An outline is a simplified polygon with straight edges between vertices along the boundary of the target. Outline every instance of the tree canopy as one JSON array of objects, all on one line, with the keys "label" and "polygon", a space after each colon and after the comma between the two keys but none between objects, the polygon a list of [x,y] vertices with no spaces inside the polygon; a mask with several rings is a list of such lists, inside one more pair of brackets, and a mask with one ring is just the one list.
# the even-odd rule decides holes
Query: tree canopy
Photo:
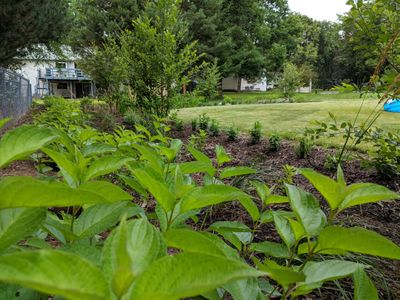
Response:
[{"label": "tree canopy", "polygon": [[0,0],[0,38],[1,42],[0,53],[0,66],[9,67],[19,63],[18,58],[28,55],[40,54],[45,49],[60,41],[65,37],[69,30],[69,12],[67,0],[37,0],[33,1],[27,0],[16,0],[12,1],[6,0]]}]

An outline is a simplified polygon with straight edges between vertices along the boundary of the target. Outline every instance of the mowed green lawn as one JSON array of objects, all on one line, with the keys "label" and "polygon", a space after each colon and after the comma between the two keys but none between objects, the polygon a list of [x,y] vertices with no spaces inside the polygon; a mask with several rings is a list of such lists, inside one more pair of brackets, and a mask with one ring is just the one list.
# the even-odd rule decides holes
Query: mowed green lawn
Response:
[{"label": "mowed green lawn", "polygon": [[[349,99],[349,100],[296,103],[262,104],[240,105],[232,105],[205,107],[187,108],[178,110],[178,116],[186,122],[189,122],[201,114],[205,113],[209,116],[219,121],[222,127],[237,126],[241,131],[246,132],[252,127],[255,121],[260,121],[266,134],[273,132],[278,132],[283,136],[289,138],[294,138],[315,120],[330,122],[329,112],[333,113],[339,122],[344,121],[353,121],[362,103],[362,100]],[[400,130],[400,114],[383,112],[375,124],[377,126],[387,130]],[[377,105],[378,100],[365,100],[359,119],[359,123],[365,121]],[[332,144],[337,144],[338,141],[331,140]]]}]

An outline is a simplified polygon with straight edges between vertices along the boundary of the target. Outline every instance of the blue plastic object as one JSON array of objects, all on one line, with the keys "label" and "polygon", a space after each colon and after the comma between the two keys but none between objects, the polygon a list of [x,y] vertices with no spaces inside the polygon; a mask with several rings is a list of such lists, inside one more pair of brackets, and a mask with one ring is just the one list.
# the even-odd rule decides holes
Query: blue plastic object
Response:
[{"label": "blue plastic object", "polygon": [[384,105],[384,110],[388,112],[400,113],[400,99],[395,99],[391,100],[385,104]]}]

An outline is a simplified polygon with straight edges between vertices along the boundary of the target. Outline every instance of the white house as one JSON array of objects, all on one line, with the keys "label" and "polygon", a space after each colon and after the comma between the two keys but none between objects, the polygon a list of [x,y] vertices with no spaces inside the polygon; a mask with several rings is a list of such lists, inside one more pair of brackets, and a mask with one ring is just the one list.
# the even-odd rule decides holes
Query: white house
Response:
[{"label": "white house", "polygon": [[95,86],[91,78],[77,67],[77,62],[78,58],[72,54],[72,52],[67,49],[63,49],[63,53],[62,57],[47,51],[39,58],[31,57],[21,58],[22,63],[18,72],[28,79],[29,79],[32,87],[32,95],[35,97],[42,97],[48,95],[55,95],[73,99],[80,98],[87,96],[95,96]]},{"label": "white house", "polygon": [[[266,78],[263,78],[259,80],[252,82],[247,81],[247,80],[242,78],[240,84],[240,91],[266,91],[273,88],[274,87],[273,83],[268,82]],[[222,90],[227,91],[238,91],[238,78],[232,77],[227,77],[222,80]]]}]

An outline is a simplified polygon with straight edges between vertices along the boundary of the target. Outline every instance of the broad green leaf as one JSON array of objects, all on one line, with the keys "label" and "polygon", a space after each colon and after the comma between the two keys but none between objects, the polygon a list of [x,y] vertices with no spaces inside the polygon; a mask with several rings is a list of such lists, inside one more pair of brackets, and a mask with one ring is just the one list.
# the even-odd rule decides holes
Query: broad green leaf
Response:
[{"label": "broad green leaf", "polygon": [[391,191],[385,187],[380,185],[369,183],[361,183],[357,184],[354,184],[348,187],[348,190],[344,199],[341,203],[339,207],[340,211],[350,207],[362,204],[377,202],[384,200],[390,200],[399,199],[400,195],[396,193]]},{"label": "broad green leaf", "polygon": [[4,209],[0,210],[0,251],[5,249],[14,244],[20,241],[36,231],[40,225],[44,220],[46,216],[46,210],[39,208],[11,208],[9,209]]},{"label": "broad green leaf", "polygon": [[86,204],[91,204],[110,203],[125,200],[130,200],[132,197],[117,186],[107,182],[92,182],[85,184],[78,188],[72,188],[63,183],[55,181],[45,181],[36,179],[29,177],[8,177],[0,180],[0,209],[5,208],[30,207],[51,207],[80,206]]},{"label": "broad green leaf", "polygon": [[325,198],[329,205],[332,210],[336,210],[340,204],[342,200],[341,189],[338,183],[334,180],[311,169],[301,169],[301,174],[307,178],[310,182],[321,194]]},{"label": "broad green leaf", "polygon": [[141,185],[135,178],[124,175],[119,175],[119,176],[127,186],[131,188],[135,191],[141,195],[146,198],[148,197],[148,193],[146,189],[143,187]]},{"label": "broad green leaf", "polygon": [[283,216],[282,216],[280,212],[274,212],[273,214],[273,218],[275,223],[276,231],[277,229],[278,233],[289,249],[290,248],[296,243],[296,241],[295,234],[294,233],[287,218]]},{"label": "broad green leaf", "polygon": [[133,273],[131,269],[131,258],[128,253],[127,245],[128,235],[128,230],[126,221],[124,218],[118,227],[111,232],[106,241],[103,247],[102,256],[102,270],[105,277],[110,288],[115,295],[120,298],[125,294],[131,285],[134,279]]},{"label": "broad green leaf", "polygon": [[261,200],[261,201],[265,202],[265,201],[267,198],[271,193],[271,191],[267,185],[258,181],[251,181],[251,183],[255,188],[258,195]]},{"label": "broad green leaf", "polygon": [[303,273],[296,271],[291,268],[279,265],[275,262],[271,260],[267,260],[261,263],[254,259],[257,267],[262,271],[266,272],[268,277],[274,280],[280,284],[286,286],[293,283],[305,281],[305,277]]},{"label": "broad green leaf", "polygon": [[266,205],[275,204],[288,203],[289,201],[288,197],[284,196],[276,195],[269,195],[264,202]]},{"label": "broad green leaf", "polygon": [[222,286],[232,281],[244,278],[261,276],[265,273],[256,270],[241,262],[220,257],[196,253],[183,253],[172,256],[168,256],[158,260],[151,265],[136,281],[128,299],[143,299],[172,300],[196,296]]},{"label": "broad green leaf", "polygon": [[4,166],[14,160],[21,159],[34,152],[56,139],[57,135],[50,129],[46,128],[41,128],[34,126],[22,126],[8,132],[4,135],[0,141],[0,168]]},{"label": "broad green leaf", "polygon": [[0,256],[0,281],[19,285],[52,295],[59,295],[71,300],[91,299],[95,300],[108,299],[107,285],[100,269],[88,261],[76,255],[60,251],[44,250],[39,251],[19,252],[8,255]]},{"label": "broad green leaf", "polygon": [[182,200],[182,207],[181,205],[182,212],[199,208],[208,207],[206,206],[214,205],[225,202],[238,200],[248,211],[254,220],[259,218],[259,212],[253,201],[251,200],[250,196],[245,193],[239,189],[230,186],[222,185],[217,185],[213,184],[210,185],[199,187],[194,188],[185,195]]},{"label": "broad green leaf", "polygon": [[209,239],[207,234],[200,232],[195,231],[188,229],[173,229],[167,231],[164,236],[166,240],[167,246],[182,250],[186,252],[198,253],[209,254],[207,255],[225,256],[225,254],[222,250],[217,247],[213,241]]},{"label": "broad green leaf", "polygon": [[58,250],[74,254],[86,259],[94,264],[98,266],[101,266],[102,247],[93,245],[88,245],[76,243],[70,243],[66,245],[65,245],[61,248]]},{"label": "broad green leaf", "polygon": [[68,157],[68,153],[55,151],[47,148],[44,148],[42,151],[50,157],[57,165],[59,167],[62,174],[68,183],[69,182],[68,178],[70,177],[73,181],[71,185],[75,182],[79,181],[80,172],[79,167],[76,162],[72,160]]},{"label": "broad green leaf", "polygon": [[232,244],[238,249],[241,250],[243,245],[249,244],[253,236],[250,228],[244,224],[239,222],[219,221],[221,222],[214,222],[209,228],[217,232]]},{"label": "broad green leaf", "polygon": [[178,139],[173,139],[175,140],[172,140],[169,148],[161,146],[157,147],[160,149],[161,154],[165,156],[167,158],[168,162],[172,162],[176,157],[180,151],[182,147],[183,143],[182,141]]},{"label": "broad green leaf", "polygon": [[48,300],[48,296],[39,293],[31,289],[24,288],[20,286],[17,285],[7,284],[0,283],[0,299],[13,300]]},{"label": "broad green leaf", "polygon": [[295,213],[299,222],[303,225],[305,231],[308,236],[313,236],[317,235],[326,223],[326,216],[320,208],[319,204],[312,194],[306,192],[292,185],[286,185],[287,192],[291,207]]},{"label": "broad green leaf", "polygon": [[100,143],[95,143],[93,144],[87,145],[82,149],[82,153],[84,157],[90,157],[96,155],[100,155],[108,153],[111,153],[116,151],[116,148],[108,144]]},{"label": "broad green leaf", "polygon": [[245,175],[254,174],[256,173],[256,170],[253,169],[248,167],[225,167],[221,172],[219,177],[221,178],[219,179],[224,179],[237,176],[241,176]]},{"label": "broad green leaf", "polygon": [[225,290],[227,290],[234,300],[242,300],[257,299],[257,297],[261,291],[258,282],[257,278],[246,278],[248,279],[243,279],[229,283],[223,286]]},{"label": "broad green leaf", "polygon": [[365,267],[361,264],[347,261],[339,260],[326,260],[328,261],[316,262],[308,262],[304,267],[303,271],[306,277],[305,284],[310,284],[320,282],[330,281],[342,278],[349,276],[354,273],[357,269]]},{"label": "broad green leaf", "polygon": [[163,161],[161,156],[156,152],[152,149],[150,147],[137,144],[133,146],[139,151],[141,155],[141,159],[147,161],[154,170],[160,174],[162,174],[163,170]]},{"label": "broad green leaf", "polygon": [[116,224],[120,219],[123,213],[125,213],[127,209],[128,203],[124,201],[111,204],[102,204],[91,206],[83,211],[83,212],[75,222],[74,225],[74,234],[80,238],[91,237],[104,231],[110,228]]},{"label": "broad green leaf", "polygon": [[330,226],[321,231],[318,241],[318,246],[317,250],[324,249],[341,249],[346,251],[378,256],[393,259],[400,259],[400,247],[395,244],[391,241],[377,233],[360,227],[346,228],[335,226]]},{"label": "broad green leaf", "polygon": [[359,268],[353,273],[354,289],[354,300],[379,300],[378,292],[377,291],[375,286],[373,282],[368,276],[365,271],[364,268]]},{"label": "broad green leaf", "polygon": [[252,251],[262,253],[268,256],[270,256],[278,258],[288,258],[290,257],[290,253],[286,245],[278,243],[268,241],[264,241],[264,242],[250,244],[249,249]]},{"label": "broad green leaf", "polygon": [[217,145],[215,149],[217,162],[219,166],[221,166],[225,163],[229,162],[232,160],[230,156],[228,155],[223,147],[219,145]]},{"label": "broad green leaf", "polygon": [[159,231],[145,219],[133,220],[127,224],[128,232],[127,247],[128,253],[132,261],[131,268],[135,276],[137,276],[146,270],[152,262],[166,254],[166,246]]},{"label": "broad green leaf", "polygon": [[115,156],[106,156],[101,158],[100,158],[93,161],[88,168],[85,173],[85,176],[84,181],[87,181],[91,179],[111,173],[116,171],[119,169],[126,163],[133,159]]},{"label": "broad green leaf", "polygon": [[147,172],[143,170],[135,169],[131,170],[134,175],[141,185],[146,188],[159,204],[163,207],[165,211],[170,212],[175,204],[175,197],[168,188],[166,184],[156,179]]},{"label": "broad green leaf", "polygon": [[193,162],[189,162],[181,163],[180,162],[179,167],[182,173],[185,174],[202,173],[215,174],[215,168],[210,164],[206,162],[198,161],[191,161]]},{"label": "broad green leaf", "polygon": [[145,218],[128,222],[123,221],[111,234],[106,241],[103,251],[103,267],[104,273],[108,280],[112,282],[112,288],[115,294],[120,297],[125,294],[134,279],[147,269],[152,262],[166,254],[166,246],[162,239],[161,234]]},{"label": "broad green leaf", "polygon": [[296,241],[298,241],[302,239],[302,238],[306,236],[306,234],[303,227],[301,223],[289,217],[289,218],[286,219],[288,220],[295,237]]},{"label": "broad green leaf", "polygon": [[[118,186],[109,182],[105,181],[91,181],[83,184],[77,189],[95,194],[107,200],[102,203],[109,203],[126,200],[131,200],[132,196],[123,190]],[[100,204],[98,203],[86,203],[89,204]]]},{"label": "broad green leaf", "polygon": [[189,146],[188,149],[188,150],[193,157],[198,161],[200,161],[206,163],[210,165],[212,165],[212,162],[210,158],[206,155],[201,152],[193,147]]}]

